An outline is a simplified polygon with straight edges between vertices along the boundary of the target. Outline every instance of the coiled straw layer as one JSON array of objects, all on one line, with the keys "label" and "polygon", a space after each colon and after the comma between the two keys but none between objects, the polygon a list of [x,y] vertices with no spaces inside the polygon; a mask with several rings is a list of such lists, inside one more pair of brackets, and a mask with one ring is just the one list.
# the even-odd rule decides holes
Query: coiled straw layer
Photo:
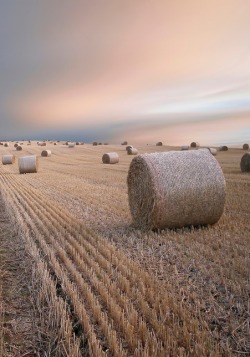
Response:
[{"label": "coiled straw layer", "polygon": [[27,173],[36,173],[38,170],[38,160],[36,155],[31,155],[33,156],[27,156],[21,157],[18,159],[18,163],[19,169],[20,174]]},{"label": "coiled straw layer", "polygon": [[51,155],[51,150],[44,150],[41,152],[41,156],[44,157],[50,157]]},{"label": "coiled straw layer", "polygon": [[221,169],[217,161],[206,148],[202,150],[177,152],[175,151],[140,155],[133,159],[130,165],[127,179],[129,204],[133,220],[134,225],[143,229],[158,229],[180,227],[192,225],[204,225],[216,223],[222,215],[225,201],[225,180]]},{"label": "coiled straw layer", "polygon": [[102,157],[102,162],[105,164],[114,164],[119,162],[119,157],[117,153],[115,152],[111,152],[109,153],[105,153]]},{"label": "coiled straw layer", "polygon": [[243,172],[250,172],[250,153],[246,153],[242,156],[240,164],[241,170]]},{"label": "coiled straw layer", "polygon": [[127,149],[127,154],[130,155],[137,155],[138,154],[138,150],[136,148],[132,147]]}]

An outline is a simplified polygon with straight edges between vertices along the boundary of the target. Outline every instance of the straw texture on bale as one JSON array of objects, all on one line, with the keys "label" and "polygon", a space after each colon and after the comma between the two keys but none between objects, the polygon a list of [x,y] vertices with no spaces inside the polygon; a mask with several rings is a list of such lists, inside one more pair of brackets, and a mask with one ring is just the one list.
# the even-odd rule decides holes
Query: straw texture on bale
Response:
[{"label": "straw texture on bale", "polygon": [[41,156],[44,157],[50,157],[51,155],[51,150],[44,150],[41,152]]},{"label": "straw texture on bale", "polygon": [[241,170],[243,172],[250,172],[250,153],[246,153],[242,156],[240,164]]},{"label": "straw texture on bale", "polygon": [[31,155],[33,156],[27,156],[21,157],[18,159],[18,163],[19,169],[20,174],[29,173],[36,173],[38,170],[38,160],[36,155]]},{"label": "straw texture on bale", "polygon": [[136,148],[132,147],[133,148],[128,148],[127,153],[129,155],[137,155],[138,154],[138,150]]},{"label": "straw texture on bale", "polygon": [[184,145],[182,146],[181,147],[181,151],[188,150],[189,150],[189,146],[188,145]]},{"label": "straw texture on bale", "polygon": [[2,158],[2,164],[4,165],[9,164],[13,164],[15,161],[15,156],[11,154],[7,155],[3,155]]},{"label": "straw texture on bale", "polygon": [[102,162],[105,164],[115,164],[119,162],[119,157],[117,153],[115,152],[111,152],[109,153],[105,153],[102,157]]},{"label": "straw texture on bale", "polygon": [[75,143],[68,143],[68,148],[74,148],[75,147]]},{"label": "straw texture on bale", "polygon": [[156,146],[162,146],[164,144],[162,142],[158,142],[157,141]]},{"label": "straw texture on bale", "polygon": [[249,150],[249,144],[246,144],[246,142],[243,146],[243,150]]},{"label": "straw texture on bale", "polygon": [[213,156],[215,156],[217,155],[217,149],[215,148],[210,147],[208,148],[210,152]]},{"label": "straw texture on bale", "polygon": [[193,142],[189,145],[194,148],[195,148],[200,146],[198,142]]},{"label": "straw texture on bale", "polygon": [[129,204],[133,220],[134,225],[142,229],[154,229],[175,228],[193,225],[194,226],[212,224],[216,223],[222,215],[225,201],[225,181],[223,173],[216,159],[212,156],[208,150],[199,150],[195,151],[179,152],[175,151],[159,153],[145,154],[140,155],[133,159],[130,165],[127,179]]},{"label": "straw texture on bale", "polygon": [[22,150],[22,146],[18,145],[16,148],[17,151],[21,151]]}]

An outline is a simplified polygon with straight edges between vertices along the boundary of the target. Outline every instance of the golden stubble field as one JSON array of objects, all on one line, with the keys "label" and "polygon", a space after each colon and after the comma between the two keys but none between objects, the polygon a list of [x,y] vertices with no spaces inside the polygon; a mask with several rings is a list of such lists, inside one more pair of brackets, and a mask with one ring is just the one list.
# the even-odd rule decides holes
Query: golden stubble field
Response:
[{"label": "golden stubble field", "polygon": [[[12,165],[0,165],[1,198],[18,240],[22,243],[28,265],[32,265],[33,309],[39,311],[35,329],[39,331],[40,353],[38,348],[37,355],[46,356],[217,356],[246,355],[250,353],[249,303],[250,287],[249,275],[250,265],[250,175],[240,172],[240,160],[245,151],[231,148],[228,152],[218,152],[217,157],[226,178],[226,203],[224,213],[219,222],[213,226],[194,229],[165,230],[160,232],[143,232],[132,227],[127,194],[127,172],[133,156],[127,155],[124,145],[81,145],[69,148],[61,143],[55,145],[48,143],[46,147],[40,147],[34,141],[29,146],[24,142],[22,151],[16,151],[12,142],[9,148],[0,146],[0,154],[13,153],[17,157],[32,154],[39,155],[39,173],[19,175],[17,161]],[[120,160],[117,165],[104,165],[101,160],[104,153],[114,151],[119,154]],[[166,146],[158,147],[151,145],[139,146],[139,153],[175,150],[180,149]],[[51,149],[52,157],[40,157],[43,149]],[[9,343],[2,332],[2,352]]]}]

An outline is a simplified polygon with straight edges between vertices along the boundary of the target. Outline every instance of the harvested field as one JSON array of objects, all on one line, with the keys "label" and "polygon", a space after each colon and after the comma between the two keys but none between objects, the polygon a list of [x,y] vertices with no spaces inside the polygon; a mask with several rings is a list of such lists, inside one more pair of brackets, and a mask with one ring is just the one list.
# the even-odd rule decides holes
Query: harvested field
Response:
[{"label": "harvested field", "polygon": [[[53,156],[41,162],[38,173],[19,175],[17,162],[12,165],[0,165],[0,179],[2,203],[16,231],[16,236],[24,248],[25,254],[35,273],[36,288],[30,291],[31,298],[38,302],[32,308],[34,312],[39,311],[39,323],[43,332],[39,337],[39,344],[52,356],[225,356],[242,356],[250,353],[249,305],[250,286],[249,277],[250,255],[250,175],[239,170],[242,149],[231,149],[227,152],[219,152],[216,158],[222,167],[226,180],[226,202],[224,214],[218,223],[211,227],[190,228],[143,232],[132,227],[127,194],[127,173],[132,158],[121,145],[110,145],[109,150],[117,152],[120,158],[118,165],[103,165],[99,160],[105,152],[105,147],[86,144],[72,151],[62,144],[55,145],[47,143],[48,149],[53,149]],[[140,153],[181,149],[154,145],[143,146],[136,145]],[[15,154],[17,158],[23,155],[40,155],[40,146],[32,145]],[[1,342],[6,348],[13,343],[0,334]],[[5,154],[7,149],[0,146],[0,154]]]}]

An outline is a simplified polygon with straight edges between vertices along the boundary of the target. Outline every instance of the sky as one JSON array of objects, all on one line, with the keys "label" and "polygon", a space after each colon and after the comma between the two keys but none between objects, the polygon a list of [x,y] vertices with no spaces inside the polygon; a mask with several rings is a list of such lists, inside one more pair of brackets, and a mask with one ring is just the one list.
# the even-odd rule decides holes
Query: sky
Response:
[{"label": "sky", "polygon": [[150,144],[160,141],[169,145],[186,145],[195,140],[202,145],[241,145],[250,141],[250,0],[244,0],[86,0],[72,1],[60,0],[0,0],[0,140],[33,139],[99,141],[118,143],[126,140],[130,143]]}]

